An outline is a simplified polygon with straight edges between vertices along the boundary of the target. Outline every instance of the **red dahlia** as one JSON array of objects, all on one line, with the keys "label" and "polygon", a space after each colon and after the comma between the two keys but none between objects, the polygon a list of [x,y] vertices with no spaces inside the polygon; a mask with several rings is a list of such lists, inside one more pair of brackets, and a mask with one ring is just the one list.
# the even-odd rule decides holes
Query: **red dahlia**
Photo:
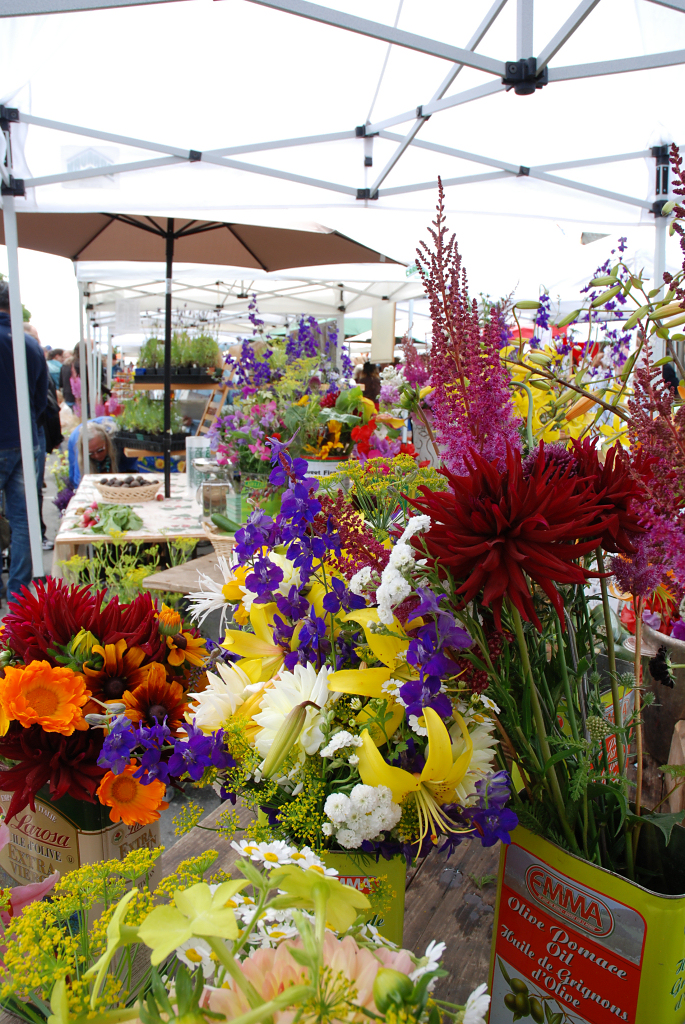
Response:
[{"label": "red dahlia", "polygon": [[0,790],[14,793],[6,814],[7,821],[29,804],[34,809],[34,799],[39,790],[49,782],[51,799],[58,799],[68,794],[76,799],[96,803],[95,792],[105,772],[97,764],[105,733],[100,729],[74,733],[68,737],[55,733],[46,733],[38,724],[27,729],[12,721],[7,735],[0,739],[0,756],[18,763],[0,773]]},{"label": "red dahlia", "polygon": [[553,463],[547,465],[543,446],[529,476],[524,477],[520,453],[507,448],[506,470],[497,469],[497,461],[487,462],[474,449],[466,461],[468,475],[460,476],[444,471],[452,486],[452,492],[433,492],[422,486],[423,498],[409,502],[432,519],[432,527],[423,537],[435,564],[463,583],[457,590],[466,604],[480,594],[483,605],[493,608],[496,627],[501,628],[501,607],[506,596],[524,618],[542,628],[532,601],[529,579],[542,587],[563,621],[563,601],[554,584],[582,584],[591,574],[576,563],[579,558],[597,546],[602,534],[614,524],[615,517],[592,486],[583,487],[568,469],[561,474]]},{"label": "red dahlia", "polygon": [[596,449],[597,439],[585,439],[572,441],[572,454],[575,461],[577,475],[582,484],[589,483],[605,504],[610,503],[614,516],[605,529],[600,542],[606,551],[633,554],[637,551],[633,535],[645,533],[637,517],[638,506],[645,498],[644,488],[631,473],[630,460],[627,451],[618,444],[609,449],[604,464],[600,463]]}]

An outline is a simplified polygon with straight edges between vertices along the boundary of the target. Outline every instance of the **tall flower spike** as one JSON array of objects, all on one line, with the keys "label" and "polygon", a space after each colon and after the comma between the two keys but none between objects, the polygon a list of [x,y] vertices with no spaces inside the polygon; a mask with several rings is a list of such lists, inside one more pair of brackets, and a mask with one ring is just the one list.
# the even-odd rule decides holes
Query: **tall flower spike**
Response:
[{"label": "tall flower spike", "polygon": [[555,584],[582,584],[593,574],[579,566],[576,560],[593,549],[615,518],[592,487],[579,488],[577,479],[546,464],[544,449],[541,445],[535,467],[528,478],[524,478],[520,453],[508,449],[506,469],[500,470],[496,461],[488,462],[472,450],[464,477],[446,473],[452,487],[452,492],[432,492],[422,486],[423,497],[409,502],[432,517],[433,525],[424,538],[430,556],[457,579],[464,581],[457,591],[467,603],[480,594],[483,605],[492,607],[497,628],[501,628],[501,608],[507,597],[525,619],[542,628],[532,601],[529,580],[540,585],[563,620],[563,602]]},{"label": "tall flower spike", "polygon": [[448,240],[442,182],[438,178],[439,196],[436,218],[429,232],[433,242],[432,250],[424,241],[417,251],[417,262],[424,270],[424,286],[430,301],[433,337],[430,359],[431,381],[435,388],[431,400],[437,440],[442,446],[446,465],[454,473],[464,473],[470,449],[475,449],[488,460],[496,459],[500,466],[505,466],[508,446],[517,448],[519,443],[508,384],[508,374],[500,357],[502,326],[498,309],[492,308],[487,324],[481,329],[477,304],[469,299],[466,275],[454,236]]}]

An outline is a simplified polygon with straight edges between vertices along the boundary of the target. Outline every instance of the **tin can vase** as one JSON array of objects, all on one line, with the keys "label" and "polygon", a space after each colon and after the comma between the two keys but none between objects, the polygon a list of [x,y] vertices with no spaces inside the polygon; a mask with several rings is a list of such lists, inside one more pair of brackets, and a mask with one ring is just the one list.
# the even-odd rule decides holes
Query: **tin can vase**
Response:
[{"label": "tin can vase", "polygon": [[[69,796],[51,801],[46,787],[36,795],[34,812],[29,806],[14,816],[8,824],[11,840],[0,853],[0,866],[20,884],[42,881],[56,870],[63,874],[86,864],[122,859],[131,851],[145,847],[151,849],[160,845],[159,821],[146,825],[127,825],[110,821],[109,807],[77,800]],[[150,888],[154,888],[161,874],[158,860],[150,876]],[[3,791],[0,795],[0,805],[6,812],[13,794]]]},{"label": "tin can vase", "polygon": [[[651,891],[619,875],[569,853],[545,839],[519,826],[501,852],[490,978],[491,1004],[488,1024],[509,1024],[520,1019],[547,1024],[613,1024],[618,1020],[638,1024],[683,1024],[685,1020],[685,888],[677,868],[671,879],[673,889],[684,895],[663,895]],[[685,859],[685,830],[675,827],[669,849],[674,864]],[[664,851],[655,848],[655,867]]]},{"label": "tin can vase", "polygon": [[381,858],[377,861],[374,856],[358,852],[345,853],[327,850],[320,855],[327,866],[337,869],[339,881],[358,890],[368,897],[371,905],[366,922],[377,927],[381,935],[400,946],[403,941],[404,909],[404,899],[406,880],[406,861],[403,855],[395,856],[388,860]]}]

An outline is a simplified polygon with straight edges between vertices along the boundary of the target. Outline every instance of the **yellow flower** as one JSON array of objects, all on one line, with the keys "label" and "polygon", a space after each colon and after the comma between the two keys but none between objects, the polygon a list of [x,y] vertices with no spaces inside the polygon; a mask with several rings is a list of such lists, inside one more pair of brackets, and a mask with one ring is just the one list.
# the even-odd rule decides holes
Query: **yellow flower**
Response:
[{"label": "yellow flower", "polygon": [[238,566],[234,568],[233,577],[226,582],[222,588],[222,594],[227,602],[238,602],[242,601],[243,595],[243,591],[241,588],[245,587],[245,580],[247,575],[253,570],[248,566]]},{"label": "yellow flower", "polygon": [[166,637],[166,642],[170,652],[167,658],[168,664],[177,667],[186,663],[199,667],[203,665],[206,653],[206,640],[202,637],[193,637],[191,633],[186,631],[175,635]]},{"label": "yellow flower", "polygon": [[391,789],[393,802],[400,803],[407,798],[414,798],[418,815],[420,828],[419,842],[423,840],[430,828],[434,834],[440,828],[449,832],[461,832],[440,808],[443,804],[454,802],[456,787],[460,785],[468,770],[473,754],[473,746],[466,724],[461,716],[455,712],[454,717],[461,730],[465,746],[463,753],[454,760],[449,733],[439,716],[432,708],[426,707],[423,712],[428,736],[428,743],[426,763],[420,775],[410,773],[400,768],[387,765],[367,731],[362,736],[363,745],[359,750],[359,772],[364,784],[373,786],[384,785]]},{"label": "yellow flower", "polygon": [[351,927],[357,916],[357,912],[370,909],[370,904],[366,896],[357,890],[341,883],[337,879],[307,870],[303,870],[297,866],[289,865],[272,871],[269,882],[288,893],[287,897],[277,897],[272,904],[278,908],[295,907],[315,910],[324,903],[326,920],[334,930],[342,932]]},{"label": "yellow flower", "polygon": [[304,394],[298,401],[294,403],[297,406],[303,406],[309,403],[310,396],[308,394]]},{"label": "yellow flower", "polygon": [[249,619],[253,632],[238,630],[227,630],[222,646],[232,653],[239,655],[241,659],[238,663],[254,683],[269,680],[279,671],[284,659],[284,649],[273,642],[273,617],[278,608],[274,602],[266,605],[253,604],[249,614]]}]

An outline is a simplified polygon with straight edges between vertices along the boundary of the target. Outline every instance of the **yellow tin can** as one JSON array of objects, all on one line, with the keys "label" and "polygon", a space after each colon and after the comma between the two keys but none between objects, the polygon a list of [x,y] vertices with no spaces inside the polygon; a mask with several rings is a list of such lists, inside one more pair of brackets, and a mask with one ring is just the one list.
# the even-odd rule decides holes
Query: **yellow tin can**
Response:
[{"label": "yellow tin can", "polygon": [[[491,1001],[489,1024],[509,1024],[520,1019],[538,1024],[615,1024],[616,1020],[639,1024],[685,1024],[685,895],[660,895],[576,856],[519,826],[512,834],[511,846],[502,846],[490,974]],[[683,841],[676,827],[672,841],[679,845]]]},{"label": "yellow tin can", "polygon": [[344,853],[327,851],[320,854],[326,866],[337,869],[339,881],[364,893],[369,899],[372,905],[367,917],[367,922],[377,927],[381,935],[400,946],[403,940],[404,902],[406,879],[406,860],[401,854],[388,860],[381,858],[377,861],[373,856],[359,852]]}]

